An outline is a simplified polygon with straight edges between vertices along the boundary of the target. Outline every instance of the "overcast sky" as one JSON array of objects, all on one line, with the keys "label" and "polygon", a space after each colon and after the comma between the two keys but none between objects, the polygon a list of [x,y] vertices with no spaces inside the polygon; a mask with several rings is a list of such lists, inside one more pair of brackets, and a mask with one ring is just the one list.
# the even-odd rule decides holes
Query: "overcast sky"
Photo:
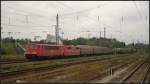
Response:
[{"label": "overcast sky", "polygon": [[[104,26],[106,29],[106,38],[116,38],[120,41],[123,41],[127,43],[136,42],[139,40],[139,42],[144,42],[149,43],[149,1],[1,1],[1,18],[2,32],[2,37],[8,37],[9,35],[7,32],[14,32],[10,35],[15,38],[29,38],[33,39],[35,35],[36,36],[40,36],[41,38],[39,39],[46,39],[46,35],[49,33],[53,35],[55,35],[55,29],[54,25],[56,24],[56,14],[58,13],[59,16],[60,34],[64,38],[72,39],[80,37],[84,37],[87,38],[89,33],[89,37],[99,37],[100,35],[99,31],[102,31],[101,35],[103,38],[104,34],[103,36]],[[64,34],[61,33],[64,32]],[[16,33],[19,32],[21,33]]]}]

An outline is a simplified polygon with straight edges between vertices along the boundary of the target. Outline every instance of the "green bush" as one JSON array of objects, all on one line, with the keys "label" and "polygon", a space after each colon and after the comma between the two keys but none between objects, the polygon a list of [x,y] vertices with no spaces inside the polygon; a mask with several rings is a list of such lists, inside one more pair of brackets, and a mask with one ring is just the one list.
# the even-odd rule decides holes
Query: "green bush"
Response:
[{"label": "green bush", "polygon": [[15,52],[14,46],[12,42],[4,41],[2,45],[2,50],[1,48],[2,52],[0,53],[5,54],[14,54]]},{"label": "green bush", "polygon": [[[12,37],[10,38],[6,38],[2,39],[2,41],[1,50],[0,50],[2,55],[7,55],[14,54],[18,54],[18,53],[15,46],[15,41],[19,42],[24,48],[29,40],[30,41],[32,40],[28,39],[13,39]],[[22,52],[21,53],[22,55]]]}]

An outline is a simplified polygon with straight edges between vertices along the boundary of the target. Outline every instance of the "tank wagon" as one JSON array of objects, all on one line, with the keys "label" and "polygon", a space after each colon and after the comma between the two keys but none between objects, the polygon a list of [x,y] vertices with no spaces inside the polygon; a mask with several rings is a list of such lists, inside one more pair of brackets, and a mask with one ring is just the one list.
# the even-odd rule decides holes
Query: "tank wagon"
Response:
[{"label": "tank wagon", "polygon": [[114,52],[121,54],[130,53],[136,52],[136,49],[132,48],[114,48],[113,51]]},{"label": "tank wagon", "polygon": [[113,52],[111,48],[104,47],[94,46],[93,47],[94,53],[93,51],[94,55],[109,54],[112,54]]},{"label": "tank wagon", "polygon": [[25,53],[24,53],[27,59],[41,59],[56,58],[61,58],[75,56],[91,56],[96,55],[107,54],[111,54],[115,52],[118,53],[129,53],[133,52],[133,49],[127,48],[115,48],[115,49],[104,47],[96,46],[80,45],[75,45],[77,46],[71,45],[59,45],[43,44],[37,44],[36,43],[28,45],[25,51]]},{"label": "tank wagon", "polygon": [[93,55],[94,53],[93,54],[94,51],[92,47],[93,46],[83,45],[79,45],[76,47],[79,47],[80,51],[80,55],[82,56]]}]

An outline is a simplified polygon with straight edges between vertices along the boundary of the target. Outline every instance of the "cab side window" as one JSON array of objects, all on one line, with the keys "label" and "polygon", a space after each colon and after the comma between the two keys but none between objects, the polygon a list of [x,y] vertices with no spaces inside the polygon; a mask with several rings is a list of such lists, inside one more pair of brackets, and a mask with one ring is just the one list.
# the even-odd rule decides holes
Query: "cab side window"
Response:
[{"label": "cab side window", "polygon": [[76,50],[80,49],[78,48],[80,47],[76,47]]},{"label": "cab side window", "polygon": [[67,49],[71,50],[72,48],[71,47],[67,47]]},{"label": "cab side window", "polygon": [[49,50],[52,49],[48,46],[44,46],[46,50]]},{"label": "cab side window", "polygon": [[61,48],[58,46],[45,46],[45,49],[48,50],[59,50]]}]

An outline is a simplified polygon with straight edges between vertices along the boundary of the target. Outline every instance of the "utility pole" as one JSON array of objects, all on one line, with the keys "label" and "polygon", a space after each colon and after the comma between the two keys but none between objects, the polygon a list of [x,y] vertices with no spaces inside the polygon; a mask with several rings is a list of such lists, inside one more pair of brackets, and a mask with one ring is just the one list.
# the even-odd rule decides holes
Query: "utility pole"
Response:
[{"label": "utility pole", "polygon": [[88,39],[90,36],[89,32],[91,31],[86,31],[87,33]]},{"label": "utility pole", "polygon": [[106,28],[104,26],[104,38],[106,38]]},{"label": "utility pole", "polygon": [[10,16],[9,18],[9,25],[10,23]]},{"label": "utility pole", "polygon": [[100,37],[101,39],[101,31],[99,31],[100,35],[99,39]]},{"label": "utility pole", "polygon": [[100,41],[101,35],[101,31],[99,31],[100,36],[98,42],[99,40],[99,47],[101,45]]},{"label": "utility pole", "polygon": [[56,24],[55,28],[56,40],[56,44],[59,44],[59,20],[58,22],[59,18],[57,13],[56,20]]},{"label": "utility pole", "polygon": [[62,34],[62,41],[63,39],[64,32],[60,33]]},{"label": "utility pole", "polygon": [[11,38],[11,34],[10,36],[11,32],[8,32],[9,36],[9,38]]},{"label": "utility pole", "polygon": [[90,34],[88,32],[88,40],[90,38]]},{"label": "utility pole", "polygon": [[28,25],[28,16],[26,16],[26,22]]},{"label": "utility pole", "polygon": [[[0,41],[1,41],[1,45],[0,48],[2,49],[2,31],[1,31],[2,30],[2,27],[0,27],[0,32],[1,32]],[[0,51],[2,51],[1,49]],[[1,53],[1,52],[0,53]]]}]

